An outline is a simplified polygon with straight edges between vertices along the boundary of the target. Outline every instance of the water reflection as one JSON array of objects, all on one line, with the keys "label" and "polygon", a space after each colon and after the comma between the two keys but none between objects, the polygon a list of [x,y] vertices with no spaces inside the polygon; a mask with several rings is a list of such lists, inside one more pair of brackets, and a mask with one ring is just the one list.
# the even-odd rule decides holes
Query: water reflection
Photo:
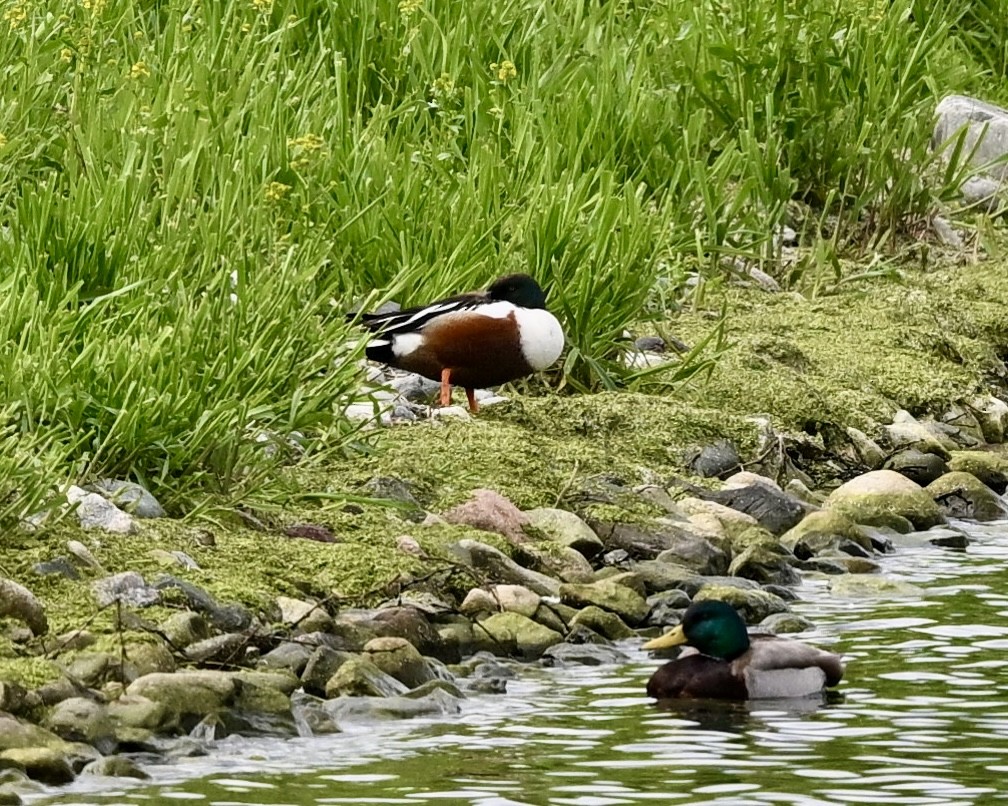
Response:
[{"label": "water reflection", "polygon": [[157,783],[134,788],[100,779],[79,779],[70,791],[26,793],[26,800],[65,804],[147,804],[194,800],[214,804],[478,804],[482,806],[569,804],[576,806],[658,803],[745,806],[749,804],[983,804],[1008,797],[1008,697],[1008,655],[1008,524],[969,527],[974,540],[967,553],[921,545],[882,560],[885,575],[926,589],[917,601],[832,596],[826,579],[808,579],[794,608],[818,624],[801,639],[843,653],[849,666],[838,697],[746,703],[654,703],[643,694],[645,682],[659,663],[638,652],[628,667],[542,670],[512,684],[507,695],[471,699],[457,718],[350,727],[347,733],[318,740],[225,740],[209,757],[149,768]]}]

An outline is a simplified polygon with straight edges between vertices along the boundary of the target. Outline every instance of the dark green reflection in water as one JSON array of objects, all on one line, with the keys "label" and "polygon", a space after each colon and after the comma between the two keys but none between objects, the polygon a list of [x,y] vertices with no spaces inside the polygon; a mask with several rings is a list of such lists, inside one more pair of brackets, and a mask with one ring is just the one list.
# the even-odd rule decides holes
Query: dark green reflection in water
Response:
[{"label": "dark green reflection in water", "polygon": [[225,742],[208,757],[150,769],[159,783],[130,789],[107,781],[80,782],[58,796],[42,795],[45,803],[144,804],[192,801],[223,806],[230,804],[555,804],[586,806],[649,803],[696,804],[983,804],[1008,799],[1008,655],[1008,526],[973,528],[974,542],[966,554],[930,547],[903,551],[886,561],[885,575],[923,586],[923,595],[897,599],[840,598],[827,591],[828,580],[809,581],[796,608],[817,622],[808,640],[844,653],[848,659],[847,679],[836,702],[779,702],[743,705],[679,703],[659,708],[642,693],[655,663],[638,654],[635,663],[619,668],[542,670],[513,685],[508,696],[470,700],[463,715],[436,722],[350,727],[337,737],[283,742]]}]

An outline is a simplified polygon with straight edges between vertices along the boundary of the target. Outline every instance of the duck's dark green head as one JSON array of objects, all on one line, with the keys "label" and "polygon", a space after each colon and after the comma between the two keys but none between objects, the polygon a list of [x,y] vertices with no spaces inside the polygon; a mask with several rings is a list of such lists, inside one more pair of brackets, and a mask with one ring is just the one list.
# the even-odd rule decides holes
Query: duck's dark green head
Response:
[{"label": "duck's dark green head", "polygon": [[724,602],[708,600],[691,604],[684,614],[680,624],[670,632],[645,644],[644,649],[658,649],[684,644],[694,647],[703,654],[725,660],[732,660],[748,650],[750,643],[745,624],[734,608]]},{"label": "duck's dark green head", "polygon": [[507,301],[519,307],[545,309],[546,305],[545,294],[535,279],[528,275],[519,273],[503,276],[494,281],[487,290],[488,297],[496,301]]}]

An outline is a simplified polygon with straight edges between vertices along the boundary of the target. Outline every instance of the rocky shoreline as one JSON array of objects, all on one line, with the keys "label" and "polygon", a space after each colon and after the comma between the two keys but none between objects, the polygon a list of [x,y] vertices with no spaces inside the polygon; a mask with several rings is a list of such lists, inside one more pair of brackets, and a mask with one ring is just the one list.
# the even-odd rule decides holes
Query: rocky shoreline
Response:
[{"label": "rocky shoreline", "polygon": [[[68,554],[35,565],[39,578],[82,581],[105,614],[115,612],[114,629],[98,635],[85,625],[51,638],[45,600],[14,579],[0,578],[0,615],[16,654],[45,662],[49,679],[37,685],[9,671],[0,677],[0,803],[16,803],[18,782],[66,783],[81,773],[145,778],[144,763],[204,751],[205,743],[231,735],[307,736],[339,731],[341,722],[455,712],[468,691],[505,692],[516,661],[561,664],[614,662],[625,656],[614,642],[674,625],[689,602],[716,597],[734,604],[751,624],[776,632],[800,631],[811,625],[788,609],[800,574],[826,575],[848,595],[869,595],[882,581],[873,557],[910,541],[965,548],[968,539],[946,519],[991,520],[1006,517],[1001,495],[1008,484],[1008,456],[998,449],[1008,435],[1008,403],[986,394],[949,410],[942,419],[918,419],[901,410],[874,440],[852,427],[847,462],[863,471],[833,489],[814,490],[811,478],[792,467],[783,489],[774,480],[795,447],[760,420],[760,439],[746,462],[728,440],[697,447],[688,457],[693,481],[676,478],[630,485],[611,473],[585,476],[565,498],[570,508],[538,507],[522,510],[496,490],[476,489],[466,501],[436,514],[420,508],[402,479],[373,480],[388,500],[399,499],[396,523],[468,536],[444,542],[435,554],[407,533],[394,538],[395,553],[414,564],[387,584],[358,597],[277,595],[257,608],[223,599],[184,577],[199,564],[184,551],[152,550],[175,570],[146,576],[133,569],[106,575],[102,562],[79,540],[66,541]],[[137,486],[106,483],[70,493],[81,526],[140,534],[164,512]],[[335,536],[324,525],[303,523],[286,527],[286,539],[325,547]]]}]

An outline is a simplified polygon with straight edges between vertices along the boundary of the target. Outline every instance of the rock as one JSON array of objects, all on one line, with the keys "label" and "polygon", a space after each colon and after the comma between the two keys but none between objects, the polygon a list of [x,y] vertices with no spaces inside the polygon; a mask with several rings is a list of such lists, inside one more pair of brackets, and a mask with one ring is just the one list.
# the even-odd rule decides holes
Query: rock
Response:
[{"label": "rock", "polygon": [[968,405],[978,422],[985,440],[989,443],[1003,443],[1008,432],[1008,404],[991,395],[981,395],[972,399]]},{"label": "rock", "polygon": [[464,615],[471,617],[476,617],[483,614],[491,614],[500,610],[499,604],[495,596],[488,590],[481,588],[473,588],[468,593],[459,607],[459,611]]},{"label": "rock", "polygon": [[479,571],[486,577],[508,583],[522,585],[543,596],[555,596],[559,594],[560,582],[543,574],[523,568],[494,547],[471,539],[464,539],[448,547],[449,551],[465,564]]},{"label": "rock", "polygon": [[148,585],[142,576],[134,571],[127,571],[96,580],[92,584],[92,590],[100,607],[107,607],[118,601],[128,606],[135,607],[147,607],[159,603],[161,598],[158,590]]},{"label": "rock", "polygon": [[702,584],[703,577],[695,572],[692,568],[662,560],[647,560],[633,564],[634,573],[640,578],[644,585],[646,594],[651,594],[671,589],[688,589],[697,590]]},{"label": "rock", "polygon": [[672,563],[692,569],[698,574],[703,575],[724,574],[727,570],[729,563],[729,558],[726,552],[716,546],[709,540],[701,536],[684,531],[677,538],[674,546],[665,550],[658,554],[657,558],[658,562]]},{"label": "rock", "polygon": [[29,709],[34,705],[33,700],[24,686],[12,681],[0,680],[0,712],[6,712],[12,714],[19,714]]},{"label": "rock", "polygon": [[78,560],[82,567],[89,568],[104,574],[104,569],[88,548],[82,542],[75,540],[68,540],[66,546],[69,552]]},{"label": "rock", "polygon": [[[543,544],[536,546],[529,543],[516,545],[513,558],[522,566],[565,582],[581,582],[590,581],[593,577],[593,570],[591,564],[580,552],[565,546]],[[543,550],[544,545],[551,550]]]},{"label": "rock", "polygon": [[925,421],[919,421],[904,410],[898,410],[894,416],[893,423],[884,427],[885,434],[894,448],[915,448],[924,453],[933,453],[947,460],[949,455],[949,451],[957,449],[958,445],[941,431],[935,427],[936,423]]},{"label": "rock", "polygon": [[155,587],[161,592],[176,590],[181,592],[190,608],[207,616],[213,626],[220,630],[232,632],[244,630],[251,624],[252,617],[247,609],[236,603],[221,604],[207,592],[193,584],[170,575],[162,575],[155,582]]},{"label": "rock", "polygon": [[219,712],[232,703],[236,693],[236,685],[232,676],[226,672],[207,670],[185,670],[174,673],[153,673],[137,678],[126,689],[126,695],[142,697],[162,704],[169,713],[183,718],[190,717],[202,718],[206,715]]},{"label": "rock", "polygon": [[427,554],[416,539],[409,535],[401,535],[396,538],[396,548],[401,552],[413,556],[423,558],[427,558]]},{"label": "rock", "polygon": [[396,502],[401,506],[401,513],[406,519],[416,521],[422,520],[425,514],[422,506],[413,494],[410,483],[393,476],[377,476],[370,479],[364,486],[365,493],[370,497],[377,499]]},{"label": "rock", "polygon": [[361,722],[367,724],[384,719],[404,719],[441,716],[460,713],[461,707],[461,692],[456,689],[447,688],[442,681],[434,681],[439,684],[423,692],[423,696],[392,696],[386,697],[364,696],[333,699],[324,704],[327,713],[338,723]]},{"label": "rock", "polygon": [[473,628],[475,634],[481,631],[491,639],[494,653],[528,659],[537,659],[549,647],[563,641],[563,635],[518,613],[496,613],[476,623]]},{"label": "rock", "polygon": [[477,489],[472,492],[470,499],[446,512],[443,516],[448,523],[463,524],[485,531],[501,534],[513,542],[520,543],[526,539],[523,526],[528,522],[527,516],[504,496],[492,490],[486,489]]},{"label": "rock", "polygon": [[752,543],[734,557],[728,570],[730,575],[743,577],[754,580],[762,584],[771,583],[786,585],[795,585],[801,581],[791,564],[795,557],[787,549],[769,535],[766,535],[767,539]]},{"label": "rock", "polygon": [[297,675],[302,673],[313,654],[314,648],[299,642],[288,641],[282,643],[261,657],[259,663],[260,667],[270,670],[288,670]]},{"label": "rock", "polygon": [[177,720],[169,708],[162,703],[140,696],[126,694],[109,703],[106,709],[106,715],[114,729],[140,729],[157,733],[162,733],[175,729]]},{"label": "rock", "polygon": [[571,620],[571,627],[584,626],[610,640],[617,640],[634,637],[635,633],[623,621],[619,616],[614,613],[592,605],[581,609]]},{"label": "rock", "polygon": [[424,614],[416,608],[408,606],[393,606],[382,608],[374,612],[367,625],[375,635],[371,637],[391,636],[404,638],[423,654],[432,654],[437,650],[438,638],[437,633]]},{"label": "rock", "polygon": [[37,636],[44,635],[48,630],[48,624],[44,609],[41,603],[32,592],[22,585],[10,579],[0,577],[0,618],[13,618],[22,622]]},{"label": "rock", "polygon": [[788,481],[785,488],[788,493],[797,499],[812,507],[820,507],[825,501],[825,495],[811,490],[806,484],[799,479],[795,478]]},{"label": "rock", "polygon": [[22,806],[23,800],[15,789],[13,783],[0,783],[0,806]]},{"label": "rock", "polygon": [[491,594],[498,604],[500,610],[507,612],[516,612],[531,618],[535,615],[542,601],[540,596],[522,585],[492,585]]},{"label": "rock", "polygon": [[756,518],[750,515],[713,500],[706,500],[695,497],[687,497],[678,500],[677,505],[681,511],[687,515],[691,523],[701,528],[710,528],[712,517],[718,526],[718,533],[725,534],[758,525]]},{"label": "rock", "polygon": [[995,179],[1008,180],[1008,167],[1001,158],[1008,152],[1008,111],[998,106],[967,96],[953,94],[943,98],[936,107],[936,121],[931,143],[937,148],[956,136],[960,129],[967,127],[962,154],[969,155],[972,165],[980,166]]},{"label": "rock", "polygon": [[683,613],[690,603],[690,598],[684,591],[674,589],[651,595],[646,601],[651,608],[647,621],[647,626],[671,626],[679,623]]},{"label": "rock", "polygon": [[178,551],[166,551],[158,549],[152,549],[149,555],[163,567],[167,568],[180,567],[192,570],[199,570],[199,566],[192,557],[184,552]]},{"label": "rock", "polygon": [[306,523],[295,523],[284,527],[283,532],[284,535],[291,538],[309,540],[324,543],[333,543],[338,542],[331,529],[326,526],[320,524]]},{"label": "rock", "polygon": [[[375,627],[371,622],[354,617],[345,612],[333,618],[333,624],[326,633],[319,634],[316,640],[312,641],[312,634],[305,634],[299,637],[300,641],[317,645],[326,645],[332,648],[355,652],[359,652],[370,639],[379,635]],[[421,636],[417,635],[418,641]]]},{"label": "rock", "polygon": [[985,444],[984,433],[977,418],[971,409],[954,402],[941,416],[941,423],[955,430],[950,436],[959,444],[968,447],[975,447]]},{"label": "rock", "polygon": [[870,539],[861,528],[841,512],[829,509],[825,509],[808,514],[800,523],[780,537],[780,544],[801,559],[808,559],[823,552],[839,550],[841,545],[848,541],[860,546],[868,553],[873,549]]},{"label": "rock", "polygon": [[[478,639],[474,632],[472,624],[468,619],[459,619],[436,625],[439,639],[439,649],[435,656],[449,663],[458,663],[462,658],[472,654],[477,648]],[[485,637],[483,631],[479,629],[479,638]]]},{"label": "rock", "polygon": [[723,478],[737,471],[742,466],[742,460],[735,446],[727,440],[718,440],[718,441],[701,449],[692,456],[687,458],[687,464],[698,476],[709,478]]},{"label": "rock", "polygon": [[290,696],[300,683],[297,677],[287,673],[268,672],[248,670],[240,670],[232,674],[232,678],[236,685],[236,696],[232,707],[245,713],[263,714],[288,715],[290,711]]},{"label": "rock", "polygon": [[77,486],[72,486],[67,490],[66,497],[68,502],[75,507],[75,511],[79,522],[84,529],[100,529],[111,533],[132,534],[137,532],[137,528],[134,518],[97,493],[90,493]]},{"label": "rock", "polygon": [[291,698],[291,713],[299,736],[304,738],[339,733],[340,729],[336,721],[326,712],[324,700],[301,691],[296,691]]},{"label": "rock", "polygon": [[932,453],[923,453],[915,448],[901,450],[885,462],[885,468],[894,470],[921,486],[926,486],[949,470],[944,458]]},{"label": "rock", "polygon": [[56,557],[51,560],[37,563],[33,566],[33,571],[40,576],[58,575],[70,580],[78,580],[80,576],[75,566],[65,557]]},{"label": "rock", "polygon": [[999,495],[1003,495],[1008,487],[1008,457],[998,453],[976,450],[978,451],[953,451],[948,465],[950,470],[965,472],[971,474]]},{"label": "rock", "polygon": [[796,633],[811,629],[815,626],[807,618],[791,612],[783,612],[769,615],[759,623],[759,629],[775,634]]},{"label": "rock", "polygon": [[870,574],[849,574],[830,579],[829,588],[833,596],[862,600],[866,598],[906,598],[919,599],[924,597],[924,591],[917,586],[907,582]]},{"label": "rock", "polygon": [[56,786],[72,782],[75,778],[75,774],[68,758],[65,753],[59,750],[47,747],[20,747],[0,751],[0,765],[4,762],[11,763],[24,770],[30,778],[45,784]]},{"label": "rock", "polygon": [[191,644],[209,637],[209,628],[201,615],[190,611],[178,611],[169,616],[161,625],[160,629],[162,633],[176,650],[182,650]]},{"label": "rock", "polygon": [[924,489],[912,481],[892,470],[878,470],[868,472],[845,483],[833,491],[827,500],[827,508],[844,514],[856,523],[883,526],[893,524],[893,517],[907,519],[919,530],[943,523],[944,519],[935,503]]},{"label": "rock", "polygon": [[845,431],[861,463],[870,470],[880,469],[885,461],[885,454],[876,442],[869,437],[863,432],[856,428],[848,426]]},{"label": "rock", "polygon": [[184,653],[187,659],[193,663],[222,666],[240,665],[245,655],[245,651],[249,646],[249,636],[243,633],[226,633],[189,644]]},{"label": "rock", "polygon": [[575,607],[594,605],[617,614],[629,625],[634,626],[642,623],[646,618],[650,609],[641,595],[627,587],[611,580],[602,580],[589,584],[563,584],[559,590],[562,603]]},{"label": "rock", "polygon": [[320,646],[315,649],[306,663],[300,676],[300,680],[306,692],[319,696],[324,696],[327,683],[344,663],[357,656],[353,653],[324,646]]},{"label": "rock", "polygon": [[45,719],[45,726],[61,737],[71,742],[83,742],[94,746],[106,754],[114,750],[113,733],[113,724],[104,705],[84,697],[74,697],[56,704]]},{"label": "rock", "polygon": [[108,756],[93,761],[84,767],[81,774],[146,780],[151,776],[145,772],[132,760],[124,756]]},{"label": "rock", "polygon": [[411,689],[436,678],[427,662],[412,644],[402,638],[391,636],[374,638],[364,646],[364,656],[382,671],[398,680]]},{"label": "rock", "polygon": [[587,558],[591,558],[603,551],[603,543],[587,523],[574,513],[564,510],[549,508],[537,508],[525,512],[528,524],[559,544],[574,549]]},{"label": "rock", "polygon": [[592,527],[601,539],[607,551],[624,550],[633,559],[646,560],[653,559],[666,551],[689,551],[689,546],[697,540],[696,534],[678,523],[657,519],[646,525],[626,523],[592,522]]},{"label": "rock", "polygon": [[341,664],[333,676],[326,684],[325,693],[328,699],[339,697],[389,697],[405,693],[409,688],[390,675],[386,674],[367,658],[354,657]]},{"label": "rock", "polygon": [[785,612],[787,607],[784,601],[779,597],[766,591],[759,589],[746,590],[738,588],[718,585],[710,585],[703,588],[693,597],[693,601],[717,600],[726,602],[740,612],[747,624],[755,624],[761,622],[773,613]]},{"label": "rock", "polygon": [[132,482],[112,479],[103,479],[87,487],[88,490],[99,494],[118,508],[137,518],[148,519],[164,518],[167,514],[161,505],[153,495],[141,485]]},{"label": "rock", "polygon": [[318,604],[284,596],[277,596],[276,602],[281,614],[281,619],[284,624],[298,628],[304,632],[327,631],[332,625],[332,618],[323,607]]},{"label": "rock", "polygon": [[629,662],[629,658],[626,654],[615,647],[609,645],[589,643],[576,644],[562,643],[553,646],[546,650],[542,659],[543,665],[556,667],[571,666],[593,666],[612,665]]},{"label": "rock", "polygon": [[1008,515],[1008,511],[998,495],[975,476],[967,472],[953,472],[946,474],[926,487],[946,517],[965,518],[983,522],[1001,519]]},{"label": "rock", "polygon": [[710,500],[751,516],[764,528],[776,535],[782,534],[799,522],[805,514],[805,508],[801,502],[782,491],[774,485],[760,481],[743,487],[731,487],[710,493],[697,491],[698,495],[706,500]]}]

